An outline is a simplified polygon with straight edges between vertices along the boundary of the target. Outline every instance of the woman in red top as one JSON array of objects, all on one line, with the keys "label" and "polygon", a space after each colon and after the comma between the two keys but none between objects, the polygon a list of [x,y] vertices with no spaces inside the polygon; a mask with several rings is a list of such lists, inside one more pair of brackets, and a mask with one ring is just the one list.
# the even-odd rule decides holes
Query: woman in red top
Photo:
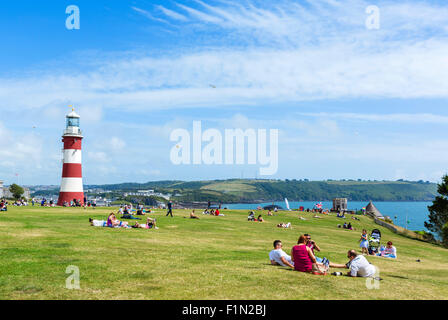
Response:
[{"label": "woman in red top", "polygon": [[291,255],[294,262],[294,268],[296,271],[307,272],[312,272],[316,274],[325,274],[326,268],[323,264],[316,263],[316,259],[311,248],[306,245],[308,239],[303,235],[301,235],[298,240],[298,244],[293,247],[291,251]]}]

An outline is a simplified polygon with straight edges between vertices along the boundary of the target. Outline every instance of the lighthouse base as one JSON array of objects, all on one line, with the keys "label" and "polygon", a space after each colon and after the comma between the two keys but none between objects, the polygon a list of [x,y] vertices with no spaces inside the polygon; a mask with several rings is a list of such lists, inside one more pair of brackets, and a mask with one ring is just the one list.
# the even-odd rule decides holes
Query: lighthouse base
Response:
[{"label": "lighthouse base", "polygon": [[84,205],[84,193],[82,192],[61,192],[60,191],[57,205],[60,206],[70,206],[72,200],[74,203],[75,199],[80,205]]}]

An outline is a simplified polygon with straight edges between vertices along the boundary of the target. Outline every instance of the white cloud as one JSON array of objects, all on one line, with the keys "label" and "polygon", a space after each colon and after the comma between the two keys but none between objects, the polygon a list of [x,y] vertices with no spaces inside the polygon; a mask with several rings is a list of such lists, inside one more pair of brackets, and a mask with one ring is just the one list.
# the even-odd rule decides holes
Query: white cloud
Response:
[{"label": "white cloud", "polygon": [[131,9],[132,9],[137,12],[150,19],[155,21],[162,22],[166,23],[166,21],[162,19],[155,17],[149,12],[140,8],[132,6],[131,5]]},{"label": "white cloud", "polygon": [[208,14],[202,12],[193,8],[177,3],[176,3],[179,7],[186,11],[191,15],[204,22],[215,23],[219,23],[223,21],[221,19]]},{"label": "white cloud", "polygon": [[94,160],[92,161],[103,162],[109,162],[110,160],[110,156],[108,156],[105,152],[99,151],[96,152],[90,151],[87,154],[89,159]]},{"label": "white cloud", "polygon": [[[206,51],[168,58],[146,58],[110,63],[107,68],[99,68],[89,73],[76,74],[69,79],[60,75],[43,78],[26,78],[14,81],[0,78],[0,109],[15,106],[22,108],[34,108],[46,105],[64,95],[75,96],[81,105],[100,105],[107,104],[108,108],[134,110],[145,110],[166,108],[219,106],[245,104],[279,103],[283,102],[346,98],[448,98],[448,65],[445,54],[448,50],[448,43],[442,42],[426,41],[419,43],[381,52],[365,52],[351,45],[341,44],[327,47],[325,51],[320,48],[310,48],[299,50],[284,50]],[[216,88],[210,88],[209,83],[215,84]]]},{"label": "white cloud", "polygon": [[440,115],[427,113],[417,113],[407,114],[403,113],[395,114],[376,114],[354,113],[332,113],[323,112],[319,113],[296,113],[301,116],[305,116],[321,118],[326,118],[342,120],[348,120],[367,121],[386,122],[409,123],[415,123],[444,124],[448,124],[448,117]]},{"label": "white cloud", "polygon": [[[174,120],[164,123],[149,121],[147,126],[123,122],[103,131],[93,125],[103,122],[103,112],[122,113],[137,111],[141,114],[157,109],[212,108],[242,105],[251,106],[280,105],[284,103],[326,99],[383,98],[448,98],[448,41],[448,7],[422,1],[399,3],[395,1],[374,1],[381,11],[381,29],[373,31],[365,28],[365,8],[371,1],[344,1],[326,0],[300,1],[281,0],[260,2],[196,1],[194,8],[180,3],[171,9],[159,5],[147,10],[135,7],[131,10],[178,32],[194,35],[194,41],[181,50],[173,40],[173,48],[157,54],[137,52],[87,56],[80,53],[77,57],[82,63],[69,62],[66,69],[49,68],[42,72],[35,70],[13,76],[3,75],[0,79],[0,110],[19,110],[28,119],[61,123],[72,102],[82,115],[81,121],[98,131],[86,141],[91,151],[86,154],[92,161],[86,165],[89,170],[96,168],[95,161],[103,165],[101,173],[131,174],[125,169],[141,160],[138,149],[150,145],[151,160],[160,159],[156,167],[168,159],[163,148],[170,148],[169,133],[176,128],[191,128],[193,116],[187,119],[188,112],[182,112]],[[421,137],[421,157],[415,155],[415,146],[406,146],[414,142],[401,137],[388,141],[370,141],[362,134],[356,138],[348,135],[338,120],[440,124],[447,124],[447,117],[431,113],[408,114],[404,113],[380,114],[336,113],[305,113],[317,119],[307,122],[299,117],[286,120],[271,110],[277,120],[255,120],[241,114],[225,119],[214,119],[220,128],[233,127],[261,128],[267,126],[281,129],[281,144],[289,148],[285,154],[299,156],[305,151],[317,157],[324,152],[329,158],[340,161],[345,157],[361,161],[364,153],[373,150],[382,161],[419,164],[432,162],[434,168],[443,167],[448,147],[445,141],[426,143]],[[58,156],[43,154],[42,138],[37,134],[30,136],[10,132],[0,125],[0,136],[7,147],[0,160],[0,169],[12,170],[14,165],[35,167],[44,164],[43,168],[59,165]],[[125,130],[140,129],[141,139],[132,140],[133,135]],[[147,169],[146,174],[157,174],[158,169]],[[60,179],[60,170],[56,171],[56,179]],[[160,171],[169,172],[162,164]]]},{"label": "white cloud", "polygon": [[185,16],[181,14],[166,8],[160,5],[156,6],[159,10],[160,10],[167,16],[173,19],[182,21],[186,21],[188,20]]},{"label": "white cloud", "polygon": [[7,180],[17,182],[15,176],[16,172],[20,177],[20,183],[28,183],[32,181],[34,175],[43,175],[52,180],[53,175],[49,174],[55,166],[61,163],[61,156],[56,157],[55,153],[44,152],[45,149],[42,137],[38,134],[34,132],[23,133],[14,131],[6,126],[0,121],[0,139],[1,143],[0,170],[0,174],[1,180]]},{"label": "white cloud", "polygon": [[108,146],[114,151],[122,151],[126,145],[125,141],[117,137],[112,137],[108,143]]},{"label": "white cloud", "polygon": [[[246,5],[236,3],[225,5],[212,5],[198,1],[202,10],[178,4],[179,9],[188,12],[192,24],[173,19],[196,31],[198,37],[216,37],[216,30],[206,30],[204,23],[221,27],[222,43],[211,47],[200,46],[180,54],[176,49],[162,56],[136,53],[125,58],[111,57],[88,61],[89,71],[81,69],[69,73],[65,70],[50,70],[46,73],[15,78],[7,77],[0,78],[0,108],[37,108],[62,103],[61,97],[75,97],[78,105],[92,111],[91,107],[105,105],[109,108],[128,110],[146,110],[168,108],[221,106],[232,105],[253,105],[326,99],[375,98],[448,98],[447,33],[442,23],[448,24],[448,8],[422,2],[414,5],[398,5],[390,1],[384,1],[379,4],[382,14],[381,30],[365,30],[365,1],[352,1],[343,5],[335,1],[316,0],[304,5],[291,1],[283,1],[273,4],[264,3],[262,8],[250,2]],[[235,46],[225,38],[227,33],[236,31],[234,37],[243,45]],[[131,7],[134,11],[154,17],[147,10]],[[99,108],[92,118],[101,119],[101,108]],[[217,88],[210,88],[211,82]]]}]

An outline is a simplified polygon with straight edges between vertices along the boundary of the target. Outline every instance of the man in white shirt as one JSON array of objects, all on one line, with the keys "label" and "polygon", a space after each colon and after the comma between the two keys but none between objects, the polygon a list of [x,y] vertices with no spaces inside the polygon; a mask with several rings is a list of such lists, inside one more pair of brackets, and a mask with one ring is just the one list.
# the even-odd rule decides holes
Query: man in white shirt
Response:
[{"label": "man in white shirt", "polygon": [[91,225],[92,226],[101,227],[105,227],[107,225],[107,221],[101,220],[97,220],[90,218],[89,217],[89,221]]},{"label": "man in white shirt", "polygon": [[349,265],[350,271],[348,272],[348,276],[355,277],[374,277],[376,270],[375,266],[369,263],[366,258],[362,255],[358,255],[355,250],[349,250],[347,256],[350,260],[350,264]]},{"label": "man in white shirt", "polygon": [[285,253],[282,249],[282,244],[280,240],[275,240],[273,244],[274,248],[269,254],[269,258],[272,265],[290,266],[288,267],[293,268],[294,268],[294,264],[292,261],[290,256]]}]

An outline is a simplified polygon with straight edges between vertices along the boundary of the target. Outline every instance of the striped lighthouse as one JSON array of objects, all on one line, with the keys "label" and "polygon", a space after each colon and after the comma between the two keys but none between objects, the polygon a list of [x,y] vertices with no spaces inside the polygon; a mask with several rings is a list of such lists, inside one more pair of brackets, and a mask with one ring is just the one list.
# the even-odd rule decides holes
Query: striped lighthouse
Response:
[{"label": "striped lighthouse", "polygon": [[78,201],[82,205],[84,202],[84,198],[82,176],[81,145],[83,137],[79,127],[80,121],[80,117],[73,109],[66,117],[66,127],[62,137],[62,141],[64,145],[63,152],[63,159],[62,178],[58,203],[59,206],[65,205],[70,205],[71,201]]}]

